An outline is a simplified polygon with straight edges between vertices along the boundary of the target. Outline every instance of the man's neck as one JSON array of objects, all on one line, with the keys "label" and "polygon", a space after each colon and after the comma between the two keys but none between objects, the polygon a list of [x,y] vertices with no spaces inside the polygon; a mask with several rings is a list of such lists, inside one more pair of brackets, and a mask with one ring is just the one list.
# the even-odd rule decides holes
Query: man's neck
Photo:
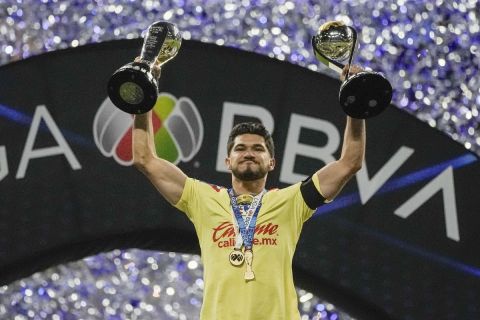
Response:
[{"label": "man's neck", "polygon": [[266,178],[267,177],[252,181],[246,181],[238,180],[237,178],[233,177],[232,178],[232,186],[234,191],[236,195],[245,194],[249,194],[256,195],[260,193],[264,190],[266,182]]}]

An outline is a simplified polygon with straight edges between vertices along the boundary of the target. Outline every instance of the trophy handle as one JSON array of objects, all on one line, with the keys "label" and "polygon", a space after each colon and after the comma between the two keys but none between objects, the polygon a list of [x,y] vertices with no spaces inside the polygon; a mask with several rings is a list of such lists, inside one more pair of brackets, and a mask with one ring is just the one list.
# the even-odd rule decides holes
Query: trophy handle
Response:
[{"label": "trophy handle", "polygon": [[[316,46],[315,45],[315,36],[313,36],[311,41],[314,52],[317,59],[317,60],[321,62],[329,68],[335,71],[340,74],[341,74],[345,66],[345,65],[341,63],[331,59],[327,57],[317,50]],[[347,71],[346,80],[349,78],[349,74],[351,62],[352,61],[357,41],[357,33],[355,29],[349,26],[348,28],[352,31],[353,38],[353,42],[349,57],[348,63],[348,67]]]},{"label": "trophy handle", "polygon": [[349,58],[348,62],[348,66],[346,75],[345,80],[346,82],[349,78],[350,74],[350,68],[353,57],[357,42],[357,34],[356,30],[352,27],[348,26],[348,27],[352,32],[353,38],[353,42]]}]

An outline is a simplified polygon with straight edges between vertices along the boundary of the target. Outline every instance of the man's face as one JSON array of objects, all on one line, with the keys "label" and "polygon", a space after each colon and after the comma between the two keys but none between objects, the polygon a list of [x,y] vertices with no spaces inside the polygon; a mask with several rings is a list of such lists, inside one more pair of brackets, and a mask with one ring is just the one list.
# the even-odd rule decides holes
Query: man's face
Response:
[{"label": "man's face", "polygon": [[226,164],[228,168],[237,179],[245,181],[251,181],[263,178],[267,175],[268,172],[274,170],[275,160],[270,155],[266,146],[264,138],[262,136],[254,134],[242,134],[234,138],[234,144],[226,160]]}]

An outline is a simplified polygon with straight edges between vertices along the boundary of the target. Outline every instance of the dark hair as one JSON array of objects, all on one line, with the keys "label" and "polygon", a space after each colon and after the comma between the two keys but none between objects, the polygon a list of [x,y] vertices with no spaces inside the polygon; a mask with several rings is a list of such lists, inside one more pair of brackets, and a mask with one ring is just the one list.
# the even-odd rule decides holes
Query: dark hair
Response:
[{"label": "dark hair", "polygon": [[274,143],[272,138],[270,134],[266,128],[261,123],[249,122],[244,122],[238,124],[234,126],[229,136],[227,144],[227,155],[229,155],[233,147],[235,138],[240,135],[245,134],[255,134],[260,136],[264,138],[266,146],[271,157],[274,158]]}]

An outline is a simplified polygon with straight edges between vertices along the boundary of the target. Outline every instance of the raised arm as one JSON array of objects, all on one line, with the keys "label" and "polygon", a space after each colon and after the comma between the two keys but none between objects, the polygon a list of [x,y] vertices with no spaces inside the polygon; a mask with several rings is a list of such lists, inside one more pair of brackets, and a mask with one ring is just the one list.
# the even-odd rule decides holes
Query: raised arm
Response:
[{"label": "raised arm", "polygon": [[160,158],[156,155],[154,143],[153,129],[151,117],[152,110],[147,113],[139,115],[135,115],[133,133],[133,156],[134,164],[141,172],[145,174],[155,187],[169,203],[176,204],[180,200],[185,184],[187,177],[178,167],[168,161]]},{"label": "raised arm", "polygon": [[[320,190],[322,194],[327,200],[331,200],[337,196],[344,186],[357,171],[361,169],[365,153],[366,138],[365,127],[365,120],[351,118],[347,116],[347,120],[344,135],[342,150],[340,158],[336,161],[328,164],[316,172],[319,180]],[[350,74],[359,73],[362,69],[357,66],[352,66],[350,70]],[[346,74],[342,74],[343,79]]]}]

